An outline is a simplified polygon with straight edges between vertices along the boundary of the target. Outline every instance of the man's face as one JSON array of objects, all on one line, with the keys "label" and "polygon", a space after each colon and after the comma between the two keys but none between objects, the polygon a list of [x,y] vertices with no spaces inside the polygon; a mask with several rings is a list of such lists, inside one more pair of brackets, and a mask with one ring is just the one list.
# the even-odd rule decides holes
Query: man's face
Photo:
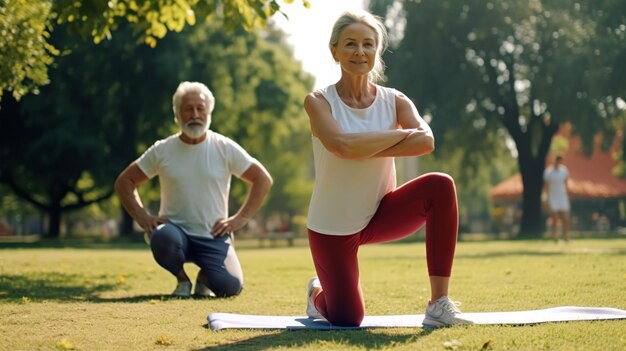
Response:
[{"label": "man's face", "polygon": [[181,127],[181,131],[189,137],[194,139],[202,136],[209,127],[211,121],[208,112],[208,105],[203,96],[199,94],[191,94],[184,95],[181,101],[179,117],[179,124]]}]

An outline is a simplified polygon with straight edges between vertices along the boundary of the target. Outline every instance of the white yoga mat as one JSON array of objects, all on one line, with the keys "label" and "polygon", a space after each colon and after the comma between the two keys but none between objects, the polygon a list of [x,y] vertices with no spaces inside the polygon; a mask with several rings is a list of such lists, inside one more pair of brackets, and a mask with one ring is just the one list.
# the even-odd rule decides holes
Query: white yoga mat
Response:
[{"label": "white yoga mat", "polygon": [[[423,327],[422,322],[425,314],[402,315],[366,316],[359,327],[346,327],[334,326],[324,319],[312,319],[305,316],[284,316],[252,315],[225,313],[212,313],[207,316],[211,330],[218,330],[230,328],[241,329],[286,329],[290,330],[307,329],[329,330],[398,327]],[[592,320],[626,319],[626,311],[614,308],[600,307],[583,307],[568,306],[537,310],[506,312],[494,312],[462,313],[461,317],[477,324],[511,324],[516,325],[571,321]]]}]

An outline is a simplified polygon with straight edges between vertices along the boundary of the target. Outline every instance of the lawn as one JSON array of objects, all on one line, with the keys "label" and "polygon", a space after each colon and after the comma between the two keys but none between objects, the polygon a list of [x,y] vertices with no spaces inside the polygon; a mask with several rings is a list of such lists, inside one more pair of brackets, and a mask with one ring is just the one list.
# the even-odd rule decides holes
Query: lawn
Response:
[{"label": "lawn", "polygon": [[[609,321],[552,323],[529,326],[461,326],[441,329],[399,328],[349,331],[209,330],[206,316],[212,312],[282,315],[304,315],[306,282],[314,273],[308,248],[302,240],[293,247],[258,248],[256,241],[239,240],[237,244],[245,275],[245,290],[239,297],[224,299],[171,299],[167,296],[174,288],[175,280],[157,266],[145,244],[72,244],[0,245],[0,350],[7,350],[319,350],[626,350],[626,320]],[[602,239],[579,239],[567,244],[555,244],[547,240],[525,241],[465,241],[458,244],[450,296],[462,302],[463,312],[528,310],[562,306],[599,306],[626,309],[626,237]],[[429,294],[423,241],[364,246],[360,253],[362,282],[368,315],[395,314],[422,314]],[[193,277],[198,269],[190,265],[186,267]]]}]

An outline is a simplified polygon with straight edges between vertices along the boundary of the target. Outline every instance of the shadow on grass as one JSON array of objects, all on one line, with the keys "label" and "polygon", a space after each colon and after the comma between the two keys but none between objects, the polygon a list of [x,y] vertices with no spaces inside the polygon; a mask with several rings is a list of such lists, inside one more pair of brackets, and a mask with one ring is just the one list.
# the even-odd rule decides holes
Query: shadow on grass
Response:
[{"label": "shadow on grass", "polygon": [[[369,329],[362,329],[360,330],[341,330],[329,331],[311,330],[283,331],[277,334],[256,336],[249,339],[239,341],[224,345],[212,346],[196,350],[196,351],[207,350],[244,350],[287,349],[298,348],[303,347],[324,349],[326,344],[331,343],[335,346],[338,344],[348,347],[359,347],[367,350],[386,349],[393,346],[399,346],[404,344],[413,343],[435,331],[434,329],[420,329],[416,334],[415,329],[406,329],[401,333],[395,333],[391,335],[383,333],[376,333]],[[209,328],[208,324],[203,327]]]},{"label": "shadow on grass", "polygon": [[[0,275],[0,302],[22,302],[26,298],[33,301],[49,300],[100,303],[142,303],[154,300],[163,301],[185,299],[178,297],[173,297],[168,294],[154,294],[104,298],[97,296],[100,292],[108,292],[119,290],[119,285],[112,283],[97,283],[91,282],[82,275],[65,274],[56,272],[44,272],[25,275]],[[190,299],[202,300],[211,299],[206,297],[194,297]]]},{"label": "shadow on grass", "polygon": [[45,273],[32,273],[28,275],[0,275],[0,301],[21,301],[24,297],[33,300],[52,300],[75,301],[86,301],[91,299],[94,294],[105,291],[116,289],[116,284],[100,283],[96,284],[85,281],[84,276],[54,272]]},{"label": "shadow on grass", "polygon": [[193,296],[188,298],[180,297],[174,297],[168,294],[152,294],[150,295],[141,295],[122,297],[105,298],[97,297],[93,297],[89,298],[89,302],[100,303],[141,303],[154,300],[164,301],[175,300],[207,300],[222,299],[224,298],[208,297],[195,297]]}]

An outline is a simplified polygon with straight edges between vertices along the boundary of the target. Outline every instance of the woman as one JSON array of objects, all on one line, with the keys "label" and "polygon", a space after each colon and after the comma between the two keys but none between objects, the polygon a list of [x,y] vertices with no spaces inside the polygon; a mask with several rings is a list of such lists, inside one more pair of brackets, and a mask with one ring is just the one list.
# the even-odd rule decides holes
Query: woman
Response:
[{"label": "woman", "polygon": [[569,173],[568,169],[563,163],[563,155],[557,155],[554,159],[553,165],[545,169],[544,174],[544,189],[547,194],[548,206],[551,223],[551,232],[554,242],[559,242],[558,227],[559,220],[561,223],[564,241],[569,243],[570,203],[568,193],[568,183]]},{"label": "woman", "polygon": [[329,46],[333,58],[341,67],[341,78],[337,83],[312,93],[305,98],[304,107],[310,119],[316,178],[308,215],[308,237],[317,275],[309,281],[307,295],[307,316],[314,318],[324,318],[333,324],[343,326],[359,326],[364,316],[364,302],[359,280],[357,253],[360,245],[397,240],[412,234],[426,224],[427,261],[431,287],[431,299],[427,306],[424,325],[441,326],[467,322],[458,317],[459,309],[447,296],[452,263],[456,244],[458,220],[455,185],[451,177],[440,173],[426,174],[396,188],[394,157],[423,155],[434,151],[434,139],[430,128],[419,115],[413,103],[399,91],[374,84],[382,77],[384,66],[381,57],[386,48],[387,33],[380,19],[367,12],[359,13],[345,12],[334,24]]}]

